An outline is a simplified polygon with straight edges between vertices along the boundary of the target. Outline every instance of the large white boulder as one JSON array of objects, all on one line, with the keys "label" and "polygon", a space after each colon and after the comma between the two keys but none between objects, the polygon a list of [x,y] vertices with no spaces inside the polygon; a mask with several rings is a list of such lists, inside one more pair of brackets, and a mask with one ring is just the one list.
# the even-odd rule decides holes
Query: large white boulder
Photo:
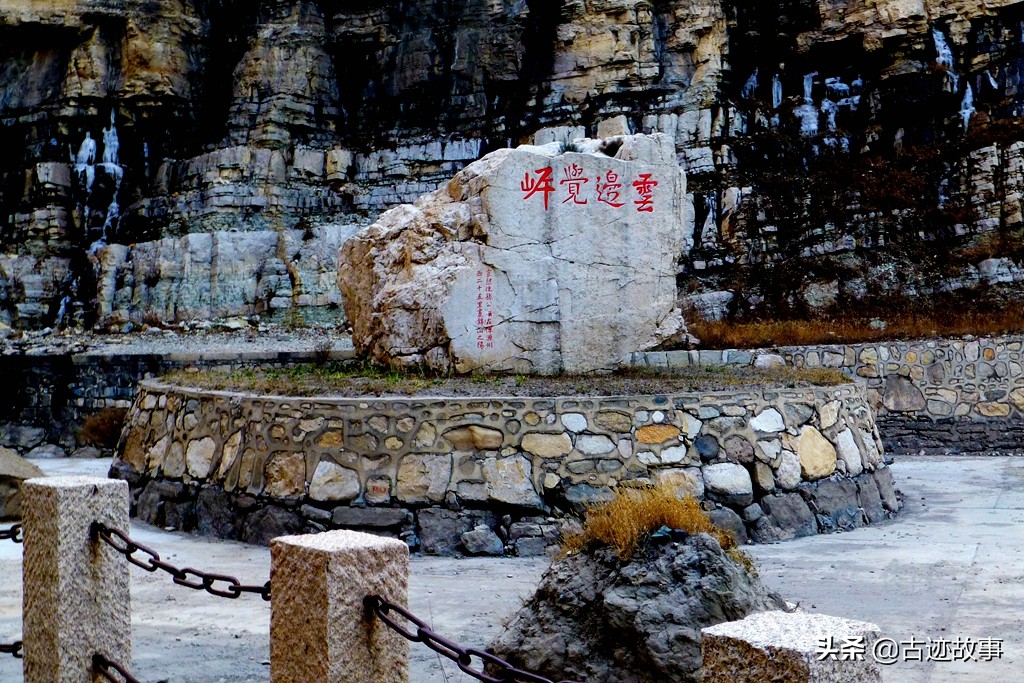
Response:
[{"label": "large white boulder", "polygon": [[577,142],[580,152],[563,152],[559,144],[499,150],[466,167],[447,186],[411,204],[392,209],[340,248],[338,279],[357,348],[381,362],[404,367],[424,363],[438,369],[505,371],[545,374],[612,370],[631,352],[652,348],[685,330],[677,304],[676,271],[687,237],[684,219],[685,175],[677,164],[672,141],[662,134]]}]

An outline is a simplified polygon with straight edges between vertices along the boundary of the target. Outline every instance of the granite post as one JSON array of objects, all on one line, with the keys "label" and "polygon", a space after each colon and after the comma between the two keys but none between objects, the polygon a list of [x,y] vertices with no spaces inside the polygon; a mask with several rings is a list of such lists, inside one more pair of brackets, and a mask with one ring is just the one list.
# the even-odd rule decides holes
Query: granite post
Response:
[{"label": "granite post", "polygon": [[767,681],[785,681],[789,683],[882,683],[880,666],[873,656],[874,646],[879,637],[879,627],[873,624],[819,614],[772,611],[753,614],[742,620],[724,623],[702,629],[703,683],[763,683]]},{"label": "granite post", "polygon": [[365,609],[363,601],[367,595],[379,595],[403,607],[407,604],[409,558],[408,546],[404,542],[352,531],[335,531],[316,534],[278,538],[271,543],[271,683],[301,683],[307,681],[326,683],[408,683],[408,643]]},{"label": "granite post", "polygon": [[95,520],[112,528],[127,530],[129,526],[129,494],[127,482],[87,477],[50,477],[27,480],[23,485],[24,560],[23,564],[24,604],[23,626],[25,683],[95,683],[101,679],[92,672],[92,655],[101,654],[127,668],[131,666],[131,623],[130,574],[127,560],[112,548],[90,536],[90,527]]}]

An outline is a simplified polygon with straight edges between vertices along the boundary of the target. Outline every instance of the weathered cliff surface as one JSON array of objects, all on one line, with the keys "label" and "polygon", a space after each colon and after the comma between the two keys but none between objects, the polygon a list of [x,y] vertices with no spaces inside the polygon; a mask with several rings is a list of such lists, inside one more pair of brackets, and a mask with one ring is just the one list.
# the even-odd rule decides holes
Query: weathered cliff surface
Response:
[{"label": "weathered cliff surface", "polygon": [[336,231],[433,190],[483,153],[511,145],[633,132],[668,133],[689,178],[696,240],[692,254],[678,254],[684,291],[713,292],[711,312],[818,309],[876,300],[893,290],[929,298],[955,291],[1014,297],[1024,276],[1021,196],[1024,172],[1017,122],[1024,109],[1024,3],[1010,0],[778,0],[383,0],[351,6],[317,0],[8,0],[0,10],[0,145],[0,320],[23,328],[76,320],[89,324],[102,312],[115,320],[203,308],[202,303],[141,297],[127,308],[113,303],[99,284],[112,278],[101,247],[181,239],[190,233],[312,231],[322,225]]}]

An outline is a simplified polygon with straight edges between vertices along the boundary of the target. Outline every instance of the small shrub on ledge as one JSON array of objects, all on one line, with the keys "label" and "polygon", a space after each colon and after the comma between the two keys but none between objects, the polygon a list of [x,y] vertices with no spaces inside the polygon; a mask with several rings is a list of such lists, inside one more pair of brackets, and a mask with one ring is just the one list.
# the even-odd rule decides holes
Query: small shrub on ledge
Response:
[{"label": "small shrub on ledge", "polygon": [[83,443],[101,448],[110,450],[116,448],[121,433],[127,413],[127,408],[105,408],[85,418],[78,432],[78,439]]},{"label": "small shrub on ledge", "polygon": [[687,319],[688,331],[700,340],[699,349],[732,349],[867,343],[882,341],[919,339],[937,337],[957,337],[967,335],[998,335],[1024,331],[1024,318],[1017,306],[1003,310],[985,311],[972,307],[952,307],[946,310],[907,313],[903,312],[878,313],[875,317],[838,317],[811,319],[770,319],[746,321],[705,320],[691,314]]},{"label": "small shrub on ledge", "polygon": [[591,506],[586,510],[584,523],[580,531],[568,535],[563,539],[562,548],[566,554],[573,554],[597,547],[610,547],[621,561],[629,561],[643,543],[663,530],[681,531],[691,535],[705,533],[715,538],[726,553],[752,573],[756,573],[751,560],[741,551],[735,538],[731,533],[714,525],[697,500],[691,496],[680,498],[672,488],[664,485],[638,487],[624,487],[617,489],[613,500]]}]

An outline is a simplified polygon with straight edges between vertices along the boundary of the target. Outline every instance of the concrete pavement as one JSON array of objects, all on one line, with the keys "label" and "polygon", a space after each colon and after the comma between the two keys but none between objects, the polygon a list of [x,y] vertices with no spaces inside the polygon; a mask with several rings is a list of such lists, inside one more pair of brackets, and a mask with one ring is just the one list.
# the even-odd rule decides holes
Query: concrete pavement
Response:
[{"label": "concrete pavement", "polygon": [[[907,497],[907,507],[896,521],[852,532],[748,548],[768,585],[807,610],[876,622],[892,639],[1001,639],[1002,657],[989,662],[901,662],[884,668],[885,683],[989,682],[1024,683],[1024,457],[950,458],[903,458],[893,466],[897,484]],[[144,682],[198,683],[268,681],[269,605],[250,595],[229,601],[173,585],[168,578],[132,568],[134,674]],[[449,559],[418,557],[412,559],[411,608],[441,633],[465,645],[485,646],[500,628],[500,624],[533,589],[547,562],[539,559]],[[245,583],[262,583],[269,572],[269,550],[231,542],[216,542],[136,524],[131,534],[173,562],[234,575]],[[4,542],[0,546],[0,642],[9,642],[20,634],[20,547]],[[421,645],[412,645],[411,680],[415,683],[468,683],[471,679]],[[60,460],[39,462],[47,472],[105,475],[107,461]],[[0,682],[20,683],[20,661],[1,657]]]},{"label": "concrete pavement", "polygon": [[1024,457],[961,458],[957,457],[902,458],[893,466],[897,485],[906,497],[906,507],[896,521],[843,534],[801,539],[771,546],[749,547],[767,584],[793,602],[799,601],[805,609],[878,623],[884,635],[899,640],[1002,638],[1003,657],[990,662],[898,662],[883,669],[887,683],[931,683],[996,681],[1018,683],[1024,681]]}]

